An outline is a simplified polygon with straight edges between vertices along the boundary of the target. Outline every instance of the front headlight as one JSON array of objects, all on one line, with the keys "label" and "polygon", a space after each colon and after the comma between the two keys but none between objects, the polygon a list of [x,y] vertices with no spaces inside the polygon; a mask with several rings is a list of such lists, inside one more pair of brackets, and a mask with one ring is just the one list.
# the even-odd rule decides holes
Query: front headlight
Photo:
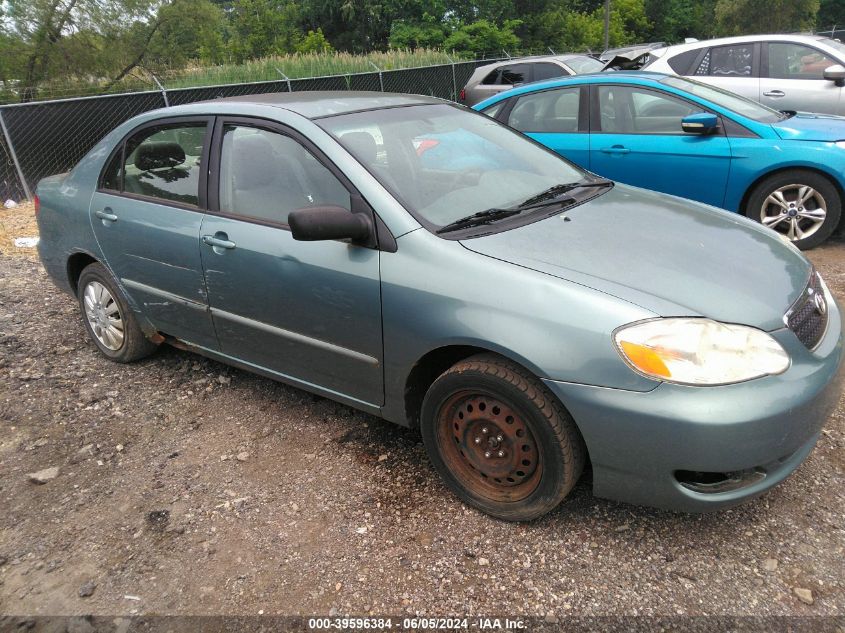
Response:
[{"label": "front headlight", "polygon": [[621,355],[632,368],[649,377],[668,382],[690,385],[716,385],[740,382],[763,376],[782,373],[789,367],[790,358],[778,342],[765,332],[747,326],[726,324],[703,318],[666,318],[643,322],[619,328],[614,334],[615,343]]}]

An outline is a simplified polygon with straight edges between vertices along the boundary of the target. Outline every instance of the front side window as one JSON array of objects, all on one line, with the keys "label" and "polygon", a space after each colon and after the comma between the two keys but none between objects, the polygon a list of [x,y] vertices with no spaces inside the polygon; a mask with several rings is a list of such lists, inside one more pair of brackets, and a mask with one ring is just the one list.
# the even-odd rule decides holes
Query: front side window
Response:
[{"label": "front side window", "polygon": [[728,91],[710,85],[679,77],[669,76],[661,80],[662,83],[676,89],[684,91],[748,118],[759,122],[768,123],[776,122],[783,117],[780,113],[757,102]]},{"label": "front side window", "polygon": [[691,114],[704,111],[700,107],[662,93],[618,85],[598,86],[598,95],[600,110],[601,131],[622,134],[682,134],[681,119]]},{"label": "front side window", "polygon": [[221,212],[242,217],[286,225],[290,211],[311,207],[337,206],[350,210],[350,196],[348,191],[332,172],[296,140],[283,134],[249,126],[225,125],[223,132],[219,186],[219,204]]},{"label": "front side window", "polygon": [[522,132],[574,133],[578,131],[578,123],[580,99],[580,88],[569,88],[545,91],[521,96],[510,113],[508,119],[508,125]]},{"label": "front side window", "polygon": [[[123,183],[123,192],[195,206],[199,205],[198,195],[201,158],[207,130],[207,123],[169,124],[146,128],[126,141]],[[111,178],[107,172],[106,178]]]},{"label": "front side window", "polygon": [[702,76],[747,77],[752,76],[753,44],[740,44],[710,48],[693,74]]},{"label": "front side window", "polygon": [[839,63],[815,49],[795,43],[778,42],[768,44],[768,53],[767,76],[771,78],[784,79],[823,79],[824,70],[828,67]]},{"label": "front side window", "polygon": [[423,224],[435,229],[474,213],[494,208],[512,207],[556,185],[575,183],[587,177],[584,171],[515,131],[485,116],[445,104],[374,110],[327,117],[316,122],[335,138]]}]

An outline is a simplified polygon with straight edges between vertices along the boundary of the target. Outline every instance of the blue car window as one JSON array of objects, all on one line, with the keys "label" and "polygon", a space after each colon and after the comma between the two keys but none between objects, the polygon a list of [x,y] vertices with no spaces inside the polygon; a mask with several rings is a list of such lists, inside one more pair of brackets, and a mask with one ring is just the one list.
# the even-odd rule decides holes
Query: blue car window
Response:
[{"label": "blue car window", "polygon": [[350,210],[350,197],[348,192],[335,176],[306,149],[294,139],[278,133],[246,126],[228,125],[224,128],[221,157],[219,199],[221,212],[285,225],[290,212],[298,209],[319,206],[339,206]]},{"label": "blue car window", "polygon": [[775,42],[768,45],[768,57],[767,76],[771,78],[786,79],[823,79],[824,70],[829,67],[838,63],[816,49],[795,43],[781,42]]},{"label": "blue car window", "polygon": [[622,85],[598,86],[599,94],[600,116],[601,131],[622,134],[682,134],[681,119],[691,114],[704,111],[704,109],[677,98],[650,90],[644,90]]},{"label": "blue car window", "polygon": [[546,133],[574,133],[578,131],[578,123],[580,99],[580,87],[544,91],[520,96],[516,104],[508,116],[508,124],[515,129],[523,132]]},{"label": "blue car window", "polygon": [[201,155],[206,133],[206,123],[165,125],[146,128],[127,141],[125,151],[124,179],[123,192],[169,201],[197,206]]}]

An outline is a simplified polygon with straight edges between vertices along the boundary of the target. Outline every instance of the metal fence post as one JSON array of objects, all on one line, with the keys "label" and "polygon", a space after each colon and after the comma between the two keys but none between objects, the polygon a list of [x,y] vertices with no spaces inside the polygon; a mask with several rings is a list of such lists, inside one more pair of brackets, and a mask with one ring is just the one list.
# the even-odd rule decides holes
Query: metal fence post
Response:
[{"label": "metal fence post", "polygon": [[458,91],[456,79],[456,74],[455,63],[453,59],[449,55],[444,53],[447,59],[451,65],[452,78],[453,86],[453,100],[457,102],[458,95]]},{"label": "metal fence post", "polygon": [[25,178],[10,136],[3,117],[2,109],[0,109],[0,126],[7,145],[19,179],[25,194],[28,200],[32,202],[33,198],[32,193]]},{"label": "metal fence post", "polygon": [[377,70],[379,74],[380,89],[383,93],[384,91],[384,86],[382,70],[375,64],[371,61],[368,60],[368,62],[371,66]]},{"label": "metal fence post", "polygon": [[152,71],[148,71],[152,77],[153,80],[160,90],[162,94],[165,106],[166,107],[170,107],[166,89],[160,82],[156,75]]},{"label": "metal fence post", "polygon": [[291,83],[291,82],[290,78],[277,67],[274,67],[275,69],[279,74],[286,82],[288,90],[288,92],[292,92]]}]

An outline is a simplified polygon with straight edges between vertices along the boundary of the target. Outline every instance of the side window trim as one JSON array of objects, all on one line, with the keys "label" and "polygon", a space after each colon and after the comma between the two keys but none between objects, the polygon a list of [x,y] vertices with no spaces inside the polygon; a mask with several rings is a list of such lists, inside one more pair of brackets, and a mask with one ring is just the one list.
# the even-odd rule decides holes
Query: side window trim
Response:
[{"label": "side window trim", "polygon": [[207,213],[213,215],[244,222],[290,231],[290,226],[286,223],[221,211],[219,198],[222,152],[223,130],[228,125],[256,128],[285,136],[298,143],[334,176],[350,194],[351,213],[365,213],[373,223],[377,234],[376,238],[378,243],[373,247],[388,252],[396,252],[396,243],[395,238],[378,215],[340,168],[309,139],[295,129],[276,121],[261,118],[230,115],[218,115],[215,121],[210,145],[211,157],[209,168]]},{"label": "side window trim", "polygon": [[[202,211],[208,208],[207,188],[208,184],[208,169],[200,169],[198,185],[198,206],[171,200],[127,192],[125,190],[125,163],[126,159],[125,148],[129,139],[148,128],[164,125],[176,125],[186,123],[205,123],[206,127],[200,164],[207,167],[211,147],[212,125],[214,120],[214,116],[174,116],[146,121],[129,131],[112,151],[105,162],[98,177],[97,192],[115,196],[128,198],[193,211]],[[120,178],[120,190],[108,189],[101,187],[107,170],[118,151],[121,155]]]},{"label": "side window trim", "polygon": [[[677,100],[708,113],[715,114],[721,120],[725,119],[720,114],[709,109],[700,104],[679,95],[646,86],[611,83],[606,84],[591,84],[590,107],[590,132],[594,134],[622,134],[617,132],[604,132],[601,128],[601,115],[599,99],[599,88],[609,86],[616,86],[649,92],[672,99]],[[634,136],[689,136],[680,129],[677,133],[626,133],[623,135]],[[711,136],[726,136],[724,126],[720,126],[720,132]]]}]

